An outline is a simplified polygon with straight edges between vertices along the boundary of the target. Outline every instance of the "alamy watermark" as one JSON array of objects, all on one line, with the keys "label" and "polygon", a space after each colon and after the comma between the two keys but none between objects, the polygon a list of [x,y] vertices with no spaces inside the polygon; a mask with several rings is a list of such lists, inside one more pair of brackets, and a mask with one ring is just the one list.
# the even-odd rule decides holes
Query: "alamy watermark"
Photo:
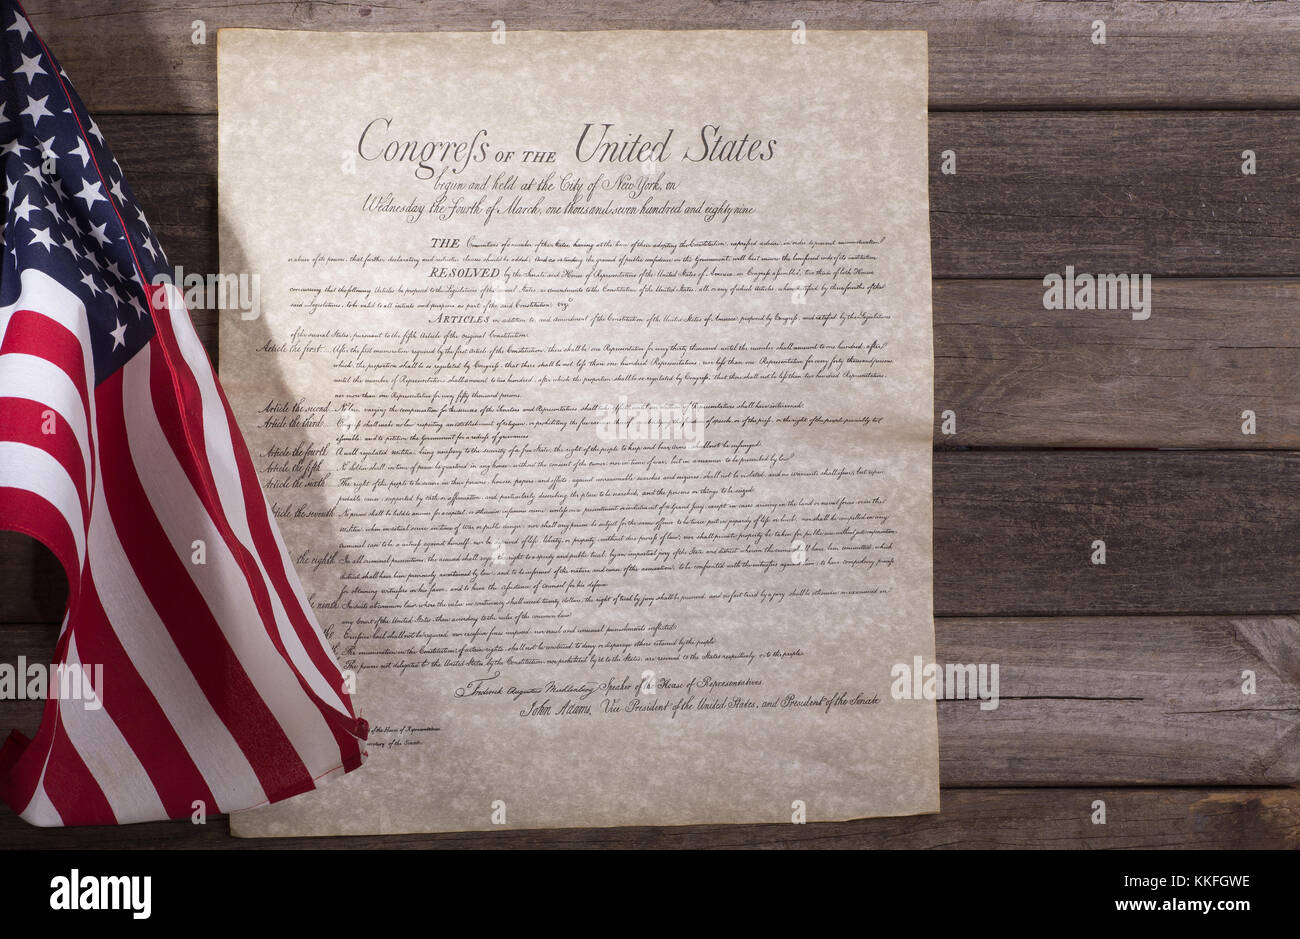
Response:
[{"label": "alamy watermark", "polygon": [[51,696],[61,700],[82,701],[87,711],[99,711],[103,706],[103,665],[63,664],[48,666],[38,662],[28,663],[25,657],[19,656],[16,664],[0,663],[0,700],[43,700]]},{"label": "alamy watermark", "polygon": [[605,441],[622,440],[681,440],[689,450],[703,446],[703,421],[700,406],[695,403],[629,403],[627,396],[619,396],[617,403],[602,403],[596,429],[597,438]]},{"label": "alamy watermark", "polygon": [[911,665],[899,663],[892,666],[890,674],[894,680],[891,686],[891,696],[897,700],[980,700],[980,710],[996,710],[999,704],[999,666],[995,664],[924,664],[921,656],[915,656]]},{"label": "alamy watermark", "polygon": [[151,282],[156,286],[169,285],[174,287],[182,294],[187,310],[222,310],[239,311],[241,319],[252,320],[260,317],[260,278],[258,274],[240,273],[210,274],[186,273],[183,267],[178,265],[172,273],[160,272],[154,275]]},{"label": "alamy watermark", "polygon": [[1147,320],[1151,314],[1151,274],[1104,274],[1076,273],[1073,266],[1066,266],[1064,275],[1055,273],[1047,274],[1042,281],[1045,289],[1043,300],[1044,310],[1120,310],[1131,311],[1132,320]]},{"label": "alamy watermark", "polygon": [[128,911],[135,920],[149,919],[151,915],[152,877],[148,875],[85,875],[74,867],[68,874],[51,878],[50,909],[57,911]]}]

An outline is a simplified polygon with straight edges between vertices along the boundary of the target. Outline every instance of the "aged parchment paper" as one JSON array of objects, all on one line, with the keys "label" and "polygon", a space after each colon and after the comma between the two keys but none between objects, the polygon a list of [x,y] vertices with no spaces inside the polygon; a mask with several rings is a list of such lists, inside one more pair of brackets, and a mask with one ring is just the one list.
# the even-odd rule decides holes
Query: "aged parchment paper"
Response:
[{"label": "aged parchment paper", "polygon": [[932,357],[927,189],[926,44],[923,32],[676,31],[359,34],[221,30],[219,41],[221,267],[258,279],[260,304],[221,316],[220,372],[300,574],[372,726],[367,765],[322,790],[234,817],[240,836],[844,819],[939,810],[935,703],[891,696],[891,667],[933,657],[931,546]]}]

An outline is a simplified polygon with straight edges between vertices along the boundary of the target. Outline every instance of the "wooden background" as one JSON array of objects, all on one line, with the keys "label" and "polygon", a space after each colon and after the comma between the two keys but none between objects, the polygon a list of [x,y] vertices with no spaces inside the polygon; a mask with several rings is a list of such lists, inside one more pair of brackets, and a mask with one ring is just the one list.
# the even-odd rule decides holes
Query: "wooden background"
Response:
[{"label": "wooden background", "polygon": [[[938,662],[999,662],[1004,698],[995,712],[964,702],[940,702],[941,815],[829,824],[616,829],[250,842],[230,838],[224,818],[101,829],[37,830],[0,808],[0,847],[494,846],[1298,848],[1300,832],[1300,338],[1300,4],[1281,2],[1123,2],[760,0],[476,3],[457,0],[250,3],[239,0],[27,0],[27,10],[102,126],[174,265],[204,273],[216,270],[216,28],[229,26],[369,30],[488,29],[499,18],[511,29],[674,28],[905,28],[929,30],[936,389],[935,572]],[[63,608],[62,572],[42,547],[7,533],[0,540],[0,661],[48,657]],[[1153,314],[1142,323],[1121,312],[1044,311],[1042,277],[1071,263],[1078,271],[1153,274]],[[35,732],[40,706],[0,701],[0,725]],[[215,316],[197,312],[199,334],[215,354]],[[957,434],[939,436],[938,412],[956,411]],[[938,154],[955,150],[959,173],[940,175]],[[1089,563],[1091,541],[1106,541],[1107,565]],[[1258,414],[1258,434],[1241,434],[1242,410]],[[1244,669],[1257,673],[1258,695],[1240,693]],[[1241,174],[1241,152],[1256,151],[1258,174]],[[1094,799],[1107,802],[1107,824],[1090,822]],[[1095,19],[1106,22],[1106,45],[1090,42]],[[196,19],[206,26],[206,44],[193,43]]]}]

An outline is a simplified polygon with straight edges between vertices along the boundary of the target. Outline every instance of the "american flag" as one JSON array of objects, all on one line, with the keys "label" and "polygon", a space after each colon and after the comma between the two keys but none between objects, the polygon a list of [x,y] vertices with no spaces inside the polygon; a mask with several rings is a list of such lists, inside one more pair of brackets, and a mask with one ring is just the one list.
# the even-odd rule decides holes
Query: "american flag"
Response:
[{"label": "american flag", "polygon": [[102,665],[101,708],[50,693],[34,739],[13,732],[0,750],[0,795],[24,820],[43,826],[128,823],[180,817],[238,810],[295,796],[363,763],[367,723],[355,715],[339,665],[307,602],[229,407],[177,289],[154,284],[170,268],[98,127],[15,0],[0,0],[0,154],[6,205],[0,281],[0,526],[36,537],[58,557],[66,573],[70,597],[51,666],[71,666],[89,677]]}]

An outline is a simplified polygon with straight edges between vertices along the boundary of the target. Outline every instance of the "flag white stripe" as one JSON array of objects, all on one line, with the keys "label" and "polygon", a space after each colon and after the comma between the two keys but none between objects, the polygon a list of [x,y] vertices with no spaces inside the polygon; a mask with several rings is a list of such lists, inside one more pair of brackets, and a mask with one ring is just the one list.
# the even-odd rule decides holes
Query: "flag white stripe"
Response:
[{"label": "flag white stripe", "polygon": [[[108,802],[118,823],[125,824],[166,817],[167,812],[147,772],[105,707],[94,710],[87,709],[85,700],[60,700],[59,707],[69,741],[76,750]],[[68,666],[81,669],[81,661],[74,637],[70,640],[66,661]],[[90,683],[91,669],[82,669],[83,687]],[[53,675],[50,680],[49,694],[56,694],[56,684]]]},{"label": "flag white stripe", "polygon": [[49,798],[44,788],[44,769],[42,769],[41,778],[36,787],[32,797],[25,809],[20,813],[20,817],[31,824],[43,827],[56,827],[64,825],[62,817]]},{"label": "flag white stripe", "polygon": [[45,316],[67,329],[78,338],[82,349],[87,389],[94,389],[94,366],[89,334],[89,326],[84,305],[74,294],[44,272],[34,269],[24,269],[21,274],[20,285],[20,295],[14,304],[0,308],[0,338],[7,332],[10,319],[15,312],[27,310]]},{"label": "flag white stripe", "polygon": [[47,359],[24,353],[7,353],[0,356],[0,398],[6,397],[27,399],[55,412],[68,423],[81,452],[86,475],[86,490],[90,490],[92,462],[89,443],[88,418],[80,391],[64,370]]},{"label": "flag white stripe", "polygon": [[[175,456],[157,419],[150,395],[150,347],[146,347],[122,368],[126,434],[132,459],[137,467],[148,467],[148,472],[139,473],[140,481],[174,551],[181,557],[221,631],[254,687],[313,776],[338,765],[340,754],[332,732],[315,703],[307,696],[287,662],[274,647],[239,566]],[[206,564],[191,564],[194,540],[204,541]]]},{"label": "flag white stripe", "polygon": [[85,525],[80,496],[77,487],[62,464],[46,451],[28,444],[11,441],[0,441],[0,486],[27,490],[51,503],[67,523],[76,546],[79,569],[85,558]]},{"label": "flag white stripe", "polygon": [[267,798],[254,770],[232,734],[213,707],[151,603],[123,549],[109,514],[101,480],[97,480],[89,537],[93,577],[102,608],[126,655],[158,704],[214,796],[228,795],[233,804],[220,806],[221,810],[261,803]]},{"label": "flag white stripe", "polygon": [[[40,775],[27,806],[18,815],[31,824],[42,827],[55,827],[64,825],[62,817],[51,801],[44,787],[45,774],[53,748],[51,747],[42,766]],[[61,630],[66,630],[68,621],[66,613]],[[54,733],[57,737],[57,724]]]},{"label": "flag white stripe", "polygon": [[[305,595],[300,578],[296,576],[294,564],[290,557],[288,549],[283,540],[279,526],[264,495],[262,499],[262,509],[266,514],[282,563],[286,571],[291,572],[290,583],[295,598],[312,624],[318,629],[320,628],[310,603]],[[333,664],[342,671],[342,666],[335,654],[331,643],[325,638],[322,630],[321,645]]]},{"label": "flag white stripe", "polygon": [[[276,625],[282,642],[294,666],[325,703],[342,713],[348,712],[337,690],[326,680],[310,657],[300,636],[287,615],[279,593],[269,577],[251,533],[226,411],[217,391],[209,361],[191,326],[188,315],[173,288],[168,288],[167,296],[174,334],[178,345],[200,391],[207,460],[212,467],[219,499],[233,533],[254,558],[270,595]],[[319,631],[307,603],[301,603],[314,627]],[[296,580],[290,564],[286,569],[290,581]],[[272,518],[269,527],[279,529]]]}]

